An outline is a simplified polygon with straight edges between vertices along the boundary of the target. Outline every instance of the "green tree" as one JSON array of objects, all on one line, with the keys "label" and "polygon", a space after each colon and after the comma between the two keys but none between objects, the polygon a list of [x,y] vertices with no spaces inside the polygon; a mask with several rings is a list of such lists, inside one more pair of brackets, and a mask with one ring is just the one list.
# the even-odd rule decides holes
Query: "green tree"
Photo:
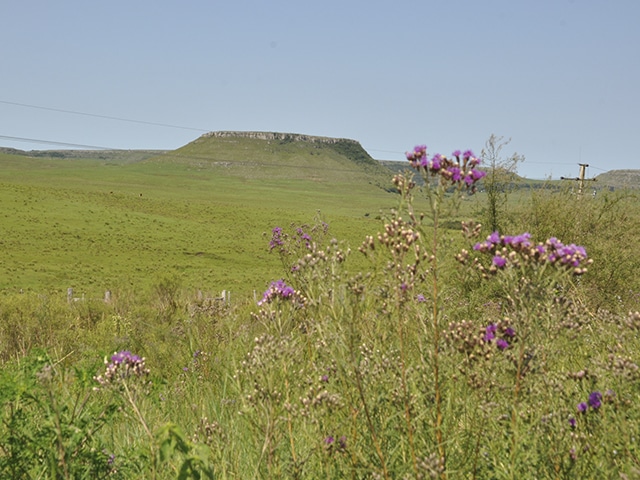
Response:
[{"label": "green tree", "polygon": [[486,204],[482,212],[487,224],[491,231],[503,231],[508,195],[518,183],[517,168],[518,164],[524,161],[526,157],[515,152],[506,158],[501,151],[510,143],[511,139],[506,139],[492,134],[486,142],[481,154],[482,162],[486,169],[486,175],[483,180],[484,189],[486,194]]}]

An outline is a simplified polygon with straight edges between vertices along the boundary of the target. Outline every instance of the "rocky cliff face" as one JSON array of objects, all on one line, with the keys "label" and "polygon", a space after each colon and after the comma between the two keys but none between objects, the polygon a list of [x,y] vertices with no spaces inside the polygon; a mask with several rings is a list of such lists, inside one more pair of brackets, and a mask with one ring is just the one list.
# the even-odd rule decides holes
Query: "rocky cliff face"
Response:
[{"label": "rocky cliff face", "polygon": [[290,142],[301,141],[315,143],[335,144],[343,142],[352,143],[359,146],[359,142],[350,139],[316,136],[288,133],[240,131],[217,131],[207,133],[201,136],[201,138],[228,138],[232,137],[241,138],[245,138],[274,141],[273,140]]}]

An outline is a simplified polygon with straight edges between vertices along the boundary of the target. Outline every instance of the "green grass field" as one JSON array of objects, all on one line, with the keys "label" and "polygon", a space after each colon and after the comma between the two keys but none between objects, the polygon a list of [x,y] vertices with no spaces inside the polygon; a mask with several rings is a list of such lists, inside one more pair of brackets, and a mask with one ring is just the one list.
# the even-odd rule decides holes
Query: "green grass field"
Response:
[{"label": "green grass field", "polygon": [[[390,208],[395,202],[394,196],[350,172],[338,171],[350,161],[332,151],[330,156],[316,155],[313,163],[297,166],[300,160],[289,160],[289,166],[252,166],[247,176],[248,167],[227,168],[198,160],[198,165],[193,165],[194,156],[206,153],[177,154],[134,164],[100,160],[33,158],[1,154],[0,192],[3,220],[1,290],[65,291],[68,286],[93,297],[101,291],[124,285],[143,288],[162,277],[176,275],[185,287],[210,291],[230,290],[242,295],[264,287],[277,261],[266,253],[268,241],[262,236],[275,226],[311,222],[318,211],[334,230],[334,235],[356,241],[371,229],[380,210]],[[360,167],[352,165],[350,170],[363,172]]]}]

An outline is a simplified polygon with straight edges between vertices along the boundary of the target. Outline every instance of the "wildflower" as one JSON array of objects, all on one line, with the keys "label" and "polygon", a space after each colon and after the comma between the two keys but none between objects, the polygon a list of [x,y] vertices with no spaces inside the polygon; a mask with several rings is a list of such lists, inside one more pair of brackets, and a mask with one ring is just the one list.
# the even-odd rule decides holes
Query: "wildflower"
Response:
[{"label": "wildflower", "polygon": [[577,427],[576,426],[576,419],[574,417],[570,417],[568,421],[570,426],[573,428]]},{"label": "wildflower", "polygon": [[587,411],[588,407],[587,403],[583,402],[581,402],[577,405],[577,409],[580,413],[584,413]]},{"label": "wildflower", "polygon": [[272,230],[272,238],[269,244],[269,249],[270,251],[277,247],[282,246],[284,245],[284,241],[282,237],[282,228],[280,227],[274,227]]},{"label": "wildflower", "polygon": [[485,342],[489,342],[495,338],[495,334],[497,330],[497,325],[495,324],[491,324],[486,327],[485,332],[484,338]]},{"label": "wildflower", "polygon": [[501,338],[499,338],[496,342],[497,347],[501,350],[504,350],[508,348],[509,346],[508,342],[505,340]]},{"label": "wildflower", "polygon": [[595,410],[596,410],[601,407],[602,395],[599,391],[594,391],[589,395],[588,402],[589,406]]},{"label": "wildflower", "polygon": [[346,435],[345,437],[344,435],[340,437],[338,441],[338,445],[339,449],[343,450],[346,449]]},{"label": "wildflower", "polygon": [[574,275],[580,275],[588,271],[584,266],[593,262],[587,258],[586,248],[573,244],[565,245],[555,237],[549,238],[546,242],[533,245],[530,239],[532,234],[526,232],[513,236],[506,235],[500,236],[498,232],[493,232],[486,240],[475,244],[473,249],[482,253],[494,253],[492,261],[494,267],[493,274],[496,268],[503,268],[506,264],[505,258],[520,256],[525,263],[556,264],[573,270]]},{"label": "wildflower", "polygon": [[509,327],[507,327],[504,333],[504,335],[511,338],[515,337],[516,334],[513,328]]},{"label": "wildflower", "polygon": [[429,160],[425,145],[418,145],[412,151],[406,152],[406,157],[414,168],[421,171],[423,175],[428,174],[432,176],[440,175],[441,180],[448,181],[465,187],[471,192],[475,191],[475,183],[487,174],[483,171],[474,169],[480,162],[469,149],[462,154],[462,164],[460,150],[453,151],[451,159],[441,154],[436,154]]},{"label": "wildflower", "polygon": [[432,173],[436,173],[441,169],[442,163],[442,156],[439,154],[435,154],[430,163],[430,169]]},{"label": "wildflower", "polygon": [[335,440],[333,436],[329,435],[324,439],[324,443],[327,445],[331,445],[333,444]]},{"label": "wildflower", "polygon": [[479,170],[471,169],[467,174],[464,179],[468,186],[472,185],[481,179],[486,176],[486,172]]},{"label": "wildflower", "polygon": [[411,151],[406,153],[406,158],[410,161],[412,166],[416,168],[421,161],[427,157],[426,151],[427,149],[426,145],[418,145]]},{"label": "wildflower", "polygon": [[[510,238],[509,244],[514,247],[524,247],[526,248],[531,246],[531,242],[529,240],[531,236],[529,232],[524,233]],[[505,239],[505,244],[507,244],[506,237]]]},{"label": "wildflower", "polygon": [[262,305],[265,303],[270,303],[274,298],[289,299],[294,297],[295,291],[292,287],[288,286],[283,279],[271,283],[269,288],[265,291],[262,298],[258,303],[258,305]]},{"label": "wildflower", "polygon": [[569,454],[572,461],[576,461],[577,460],[577,456],[575,448],[571,448]]},{"label": "wildflower", "polygon": [[494,255],[492,262],[496,267],[501,268],[505,267],[507,261],[504,257],[497,255],[495,257]]},{"label": "wildflower", "polygon": [[140,377],[148,375],[150,371],[146,368],[145,359],[133,354],[129,351],[124,351],[116,352],[111,356],[110,361],[105,359],[106,368],[104,374],[94,377],[97,382],[104,386],[129,377]]},{"label": "wildflower", "polygon": [[298,237],[298,243],[303,242],[304,242],[306,248],[309,249],[311,248],[311,242],[312,240],[310,235],[304,232],[304,230],[300,227],[296,228],[296,233]]},{"label": "wildflower", "polygon": [[424,295],[422,294],[418,294],[416,297],[416,301],[419,303],[423,303],[426,302],[426,299]]},{"label": "wildflower", "polygon": [[460,182],[461,178],[461,171],[459,167],[455,166],[453,167],[448,167],[447,171],[452,182],[453,183],[455,183]]}]

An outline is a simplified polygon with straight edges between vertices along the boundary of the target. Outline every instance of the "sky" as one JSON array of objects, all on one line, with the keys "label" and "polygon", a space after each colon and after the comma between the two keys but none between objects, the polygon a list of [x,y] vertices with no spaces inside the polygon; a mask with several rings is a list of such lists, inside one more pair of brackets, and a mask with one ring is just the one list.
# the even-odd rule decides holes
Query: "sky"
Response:
[{"label": "sky", "polygon": [[176,149],[210,131],[227,130],[287,132],[358,140],[372,157],[381,160],[404,160],[404,152],[424,143],[431,154],[470,149],[479,154],[492,134],[510,141],[501,152],[506,157],[514,153],[525,156],[517,171],[527,178],[577,177],[580,163],[588,164],[587,178],[612,169],[640,169],[636,143],[640,133],[640,0],[325,0],[321,1],[291,0],[114,0],[107,2],[60,0],[24,0],[0,2],[0,146],[30,150],[95,147],[119,149]]}]

